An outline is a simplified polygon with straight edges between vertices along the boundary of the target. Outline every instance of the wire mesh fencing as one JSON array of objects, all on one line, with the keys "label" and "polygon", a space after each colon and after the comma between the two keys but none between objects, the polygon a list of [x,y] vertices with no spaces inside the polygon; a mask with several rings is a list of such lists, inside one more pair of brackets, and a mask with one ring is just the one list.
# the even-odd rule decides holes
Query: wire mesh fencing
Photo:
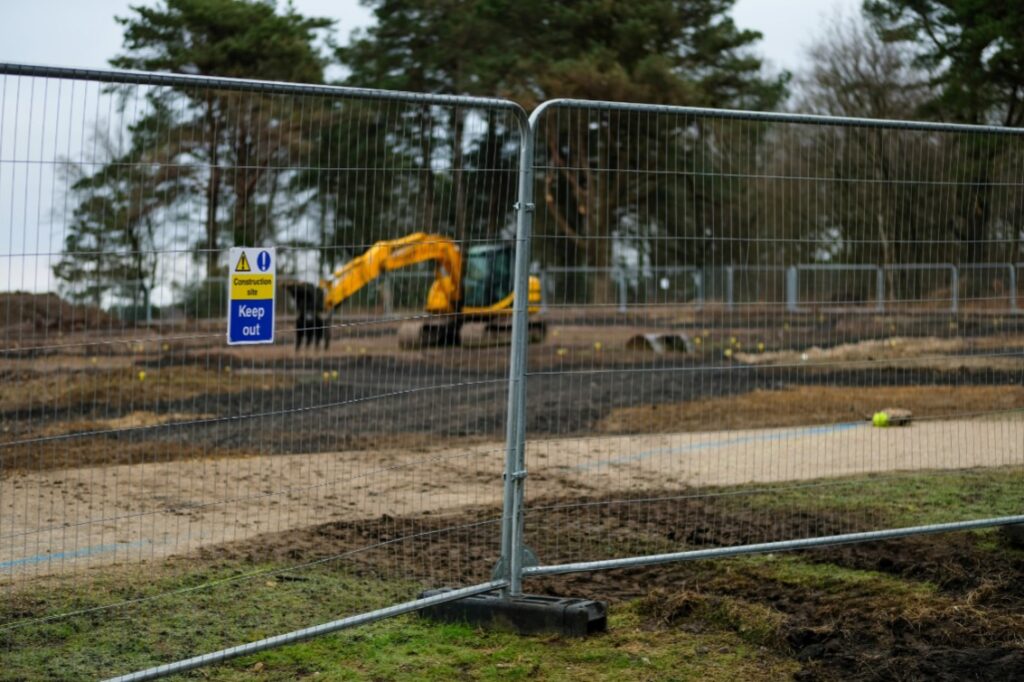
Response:
[{"label": "wire mesh fencing", "polygon": [[[525,417],[528,470],[524,542],[541,565],[525,568],[527,577],[715,554],[804,546],[841,536],[939,524],[994,523],[993,518],[1020,517],[1020,504],[982,503],[989,491],[1021,486],[1024,461],[1024,321],[1013,302],[1024,219],[1024,138],[1015,130],[778,115],[557,100],[534,112],[537,208],[532,250],[541,267],[573,274],[573,288],[546,292],[549,343],[530,349]],[[700,296],[630,299],[617,292],[618,284],[672,270],[694,272]],[[976,500],[964,509],[943,499]],[[885,425],[872,426],[877,412],[886,412]]]},{"label": "wire mesh fencing", "polygon": [[[515,228],[524,115],[515,105],[498,101],[201,78],[4,66],[0,80],[0,220],[4,221],[0,279],[0,591],[0,647],[30,647],[33,628],[47,621],[87,632],[95,619],[124,618],[125,651],[148,651],[148,657],[99,662],[89,675],[116,674],[272,634],[413,599],[423,587],[488,584],[500,550]],[[246,269],[228,256],[232,246],[276,247],[276,328],[272,344],[227,346],[224,327],[236,275]],[[195,631],[203,638],[134,649],[184,602],[194,604]],[[89,649],[69,640],[65,659],[39,663],[55,677],[76,675],[67,665]],[[259,618],[224,617],[236,603]]]},{"label": "wire mesh fencing", "polygon": [[[163,75],[82,71],[0,66],[0,220],[4,221],[0,305],[0,647],[23,649],[46,623],[81,634],[117,617],[128,658],[89,663],[92,675],[123,672],[249,641],[125,679],[147,679],[412,610],[424,585],[462,588],[440,600],[501,589],[517,595],[523,577],[1024,521],[1018,501],[1024,455],[1024,315],[1020,315],[1024,149],[1015,130],[564,101],[543,104],[528,123],[520,107],[504,101]],[[275,262],[273,342],[229,346],[224,318],[233,316],[251,264],[230,249],[244,246]],[[73,676],[90,647],[69,636],[66,658],[38,663],[54,677]],[[195,640],[162,639],[161,619],[178,617],[187,603]]]}]

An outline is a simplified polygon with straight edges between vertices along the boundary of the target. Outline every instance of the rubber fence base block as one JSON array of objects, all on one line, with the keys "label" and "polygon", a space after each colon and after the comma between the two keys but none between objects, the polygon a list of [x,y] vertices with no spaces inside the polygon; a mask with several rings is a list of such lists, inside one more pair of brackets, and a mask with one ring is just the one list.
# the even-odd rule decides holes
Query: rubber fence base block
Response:
[{"label": "rubber fence base block", "polygon": [[[498,595],[482,594],[426,608],[419,611],[421,617],[448,623],[465,623],[491,629],[526,634],[555,633],[570,637],[583,637],[593,633],[604,632],[607,628],[607,603],[593,600],[535,595],[523,595],[505,600]],[[450,591],[446,588],[424,591],[420,597],[430,597]]]}]

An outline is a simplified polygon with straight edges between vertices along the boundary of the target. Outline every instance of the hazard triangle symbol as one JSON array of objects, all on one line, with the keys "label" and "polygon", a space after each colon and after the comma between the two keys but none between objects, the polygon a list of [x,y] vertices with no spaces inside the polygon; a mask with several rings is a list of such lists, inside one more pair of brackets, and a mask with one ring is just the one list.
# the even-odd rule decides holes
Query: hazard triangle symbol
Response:
[{"label": "hazard triangle symbol", "polygon": [[235,271],[238,272],[251,272],[251,268],[248,261],[246,254],[243,252],[236,266]]}]

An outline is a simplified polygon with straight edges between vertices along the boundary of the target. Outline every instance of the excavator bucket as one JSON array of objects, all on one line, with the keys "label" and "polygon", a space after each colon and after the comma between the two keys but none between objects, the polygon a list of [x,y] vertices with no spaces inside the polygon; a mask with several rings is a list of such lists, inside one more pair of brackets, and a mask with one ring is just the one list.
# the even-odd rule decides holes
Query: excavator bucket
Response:
[{"label": "excavator bucket", "polygon": [[300,350],[304,341],[307,346],[314,345],[318,348],[323,341],[324,351],[330,347],[330,314],[324,316],[323,312],[324,300],[324,292],[321,288],[309,283],[293,281],[285,282],[285,288],[291,297],[297,311],[296,328],[296,350]]}]

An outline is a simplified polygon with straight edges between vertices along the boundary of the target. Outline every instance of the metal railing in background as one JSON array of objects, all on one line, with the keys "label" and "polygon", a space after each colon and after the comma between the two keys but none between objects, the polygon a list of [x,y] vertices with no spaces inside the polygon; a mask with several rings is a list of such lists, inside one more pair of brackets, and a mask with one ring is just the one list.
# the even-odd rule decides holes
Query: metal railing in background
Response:
[{"label": "metal railing in background", "polygon": [[[544,285],[546,311],[550,300],[563,301],[562,305],[584,305],[590,302],[586,294],[592,287],[586,279],[599,273],[615,281],[617,309],[622,312],[648,305],[703,307],[707,304],[724,306],[728,311],[743,305],[777,305],[792,313],[811,312],[823,309],[873,313],[891,309],[905,312],[938,310],[954,313],[960,310],[962,300],[966,310],[996,313],[1020,313],[1018,293],[1020,264],[1002,263],[984,263],[956,265],[948,263],[925,263],[882,265],[851,263],[804,263],[787,266],[728,266],[705,268],[690,266],[666,266],[632,270],[624,268],[562,267],[536,267],[535,272]],[[854,283],[853,290],[830,296],[826,295],[831,287],[819,285],[829,275],[841,278],[844,273],[863,273],[863,281]],[[945,282],[928,284],[928,277],[918,277],[918,282],[905,281],[889,293],[886,281],[900,273],[946,273]],[[984,272],[986,288],[964,295],[965,273]],[[558,285],[572,279],[575,286]]]}]

